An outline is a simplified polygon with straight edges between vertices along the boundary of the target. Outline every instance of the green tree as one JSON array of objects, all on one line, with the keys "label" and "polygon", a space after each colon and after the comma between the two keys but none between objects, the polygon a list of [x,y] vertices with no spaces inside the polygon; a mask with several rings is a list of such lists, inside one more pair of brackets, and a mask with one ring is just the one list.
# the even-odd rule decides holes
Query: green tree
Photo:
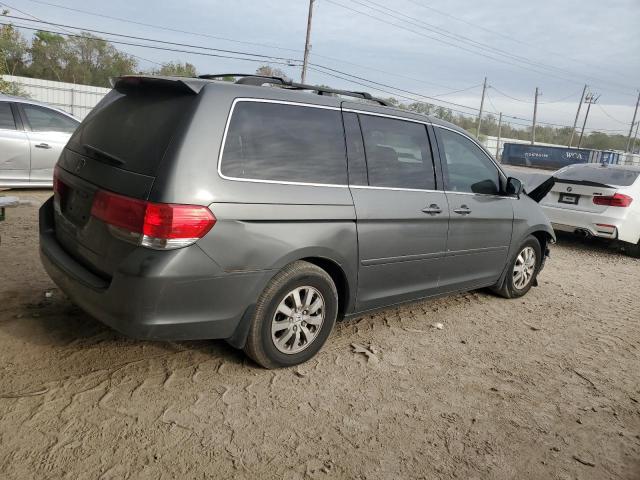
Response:
[{"label": "green tree", "polygon": [[275,68],[268,65],[264,65],[257,68],[255,73],[258,75],[269,76],[279,77],[288,80],[289,78],[284,71],[278,68]]},{"label": "green tree", "polygon": [[137,72],[137,62],[135,58],[125,53],[118,51],[113,45],[102,39],[85,32],[81,37],[69,37],[67,41],[67,67],[65,73],[66,81],[106,87],[110,86],[110,78],[122,75],[131,74]]},{"label": "green tree", "polygon": [[185,63],[179,62],[169,62],[162,65],[159,69],[153,70],[150,72],[154,75],[169,76],[196,77],[197,75],[196,69],[193,64],[186,62]]}]

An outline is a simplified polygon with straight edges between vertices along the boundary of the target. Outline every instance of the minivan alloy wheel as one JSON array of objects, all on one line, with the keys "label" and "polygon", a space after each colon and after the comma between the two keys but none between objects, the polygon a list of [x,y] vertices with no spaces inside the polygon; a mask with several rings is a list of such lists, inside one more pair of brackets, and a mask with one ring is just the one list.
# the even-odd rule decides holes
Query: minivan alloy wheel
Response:
[{"label": "minivan alloy wheel", "polygon": [[271,328],[271,335],[273,343],[277,350],[286,354],[295,354],[301,352],[311,345],[318,335],[324,322],[325,310],[325,302],[323,296],[316,288],[309,286],[301,286],[287,293],[278,306],[272,319]]},{"label": "minivan alloy wheel", "polygon": [[519,254],[516,260],[513,270],[513,284],[517,289],[521,290],[527,286],[532,279],[534,275],[536,267],[536,251],[530,246],[526,246]]}]

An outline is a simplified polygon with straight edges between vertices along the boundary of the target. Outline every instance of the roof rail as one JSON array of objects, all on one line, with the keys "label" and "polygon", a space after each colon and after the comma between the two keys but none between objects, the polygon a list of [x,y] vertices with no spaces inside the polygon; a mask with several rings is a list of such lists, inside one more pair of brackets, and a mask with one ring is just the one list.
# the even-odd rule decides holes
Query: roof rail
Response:
[{"label": "roof rail", "polygon": [[254,74],[248,74],[229,73],[225,74],[209,74],[199,75],[198,78],[207,79],[218,79],[226,77],[240,77],[234,83],[257,86],[268,84],[279,86],[286,89],[315,91],[319,95],[333,94],[358,98],[371,101],[376,102],[384,106],[393,106],[384,100],[373,96],[367,92],[352,91],[335,89],[327,87],[297,83],[285,78],[274,76],[269,76]]}]

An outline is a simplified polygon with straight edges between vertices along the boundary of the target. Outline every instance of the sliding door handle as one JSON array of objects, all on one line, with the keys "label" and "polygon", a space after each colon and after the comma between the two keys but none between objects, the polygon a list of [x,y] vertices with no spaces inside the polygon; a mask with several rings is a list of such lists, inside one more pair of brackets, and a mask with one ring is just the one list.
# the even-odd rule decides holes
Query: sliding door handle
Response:
[{"label": "sliding door handle", "polygon": [[41,143],[34,146],[37,148],[46,149],[50,149],[52,148],[49,144],[45,143]]},{"label": "sliding door handle", "polygon": [[432,204],[428,207],[426,207],[421,211],[423,212],[432,215],[434,215],[442,213],[442,209],[436,204]]},{"label": "sliding door handle", "polygon": [[466,205],[462,205],[458,208],[453,210],[456,214],[465,215],[470,214],[471,212],[471,210]]}]

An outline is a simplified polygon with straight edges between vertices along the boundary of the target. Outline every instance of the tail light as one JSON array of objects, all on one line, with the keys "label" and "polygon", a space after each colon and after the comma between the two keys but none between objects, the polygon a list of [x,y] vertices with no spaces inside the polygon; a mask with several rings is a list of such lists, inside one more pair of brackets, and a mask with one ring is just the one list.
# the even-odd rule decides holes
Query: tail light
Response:
[{"label": "tail light", "polygon": [[617,193],[612,196],[593,196],[593,203],[597,205],[611,206],[618,207],[629,207],[633,200],[633,198],[627,195],[619,193]]},{"label": "tail light", "polygon": [[59,167],[56,165],[54,169],[53,178],[53,185],[54,197],[59,200],[59,198],[63,195],[66,185],[60,180],[59,173]]},{"label": "tail light", "polygon": [[123,239],[149,248],[162,250],[180,248],[191,244],[206,235],[216,223],[216,218],[206,206],[162,203],[156,203],[135,199],[105,191],[98,191],[94,197],[91,213],[92,216],[108,224],[114,234]]}]

